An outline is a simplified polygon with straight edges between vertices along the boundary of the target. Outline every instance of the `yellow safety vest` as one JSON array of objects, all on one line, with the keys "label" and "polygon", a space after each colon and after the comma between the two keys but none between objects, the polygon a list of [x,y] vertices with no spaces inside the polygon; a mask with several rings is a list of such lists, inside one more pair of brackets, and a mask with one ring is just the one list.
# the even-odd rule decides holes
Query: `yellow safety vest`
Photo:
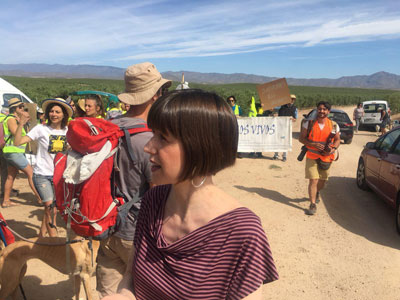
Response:
[{"label": "yellow safety vest", "polygon": [[[11,133],[8,128],[8,118],[10,117],[15,118],[15,116],[11,114],[4,118],[3,126],[4,130],[4,138],[6,142],[5,146],[3,149],[3,153],[23,153],[25,152],[26,144],[25,144],[18,146],[14,146],[14,137]],[[26,133],[24,128],[22,128],[22,136],[26,136]]]},{"label": "yellow safety vest", "polygon": [[253,96],[252,98],[250,107],[250,111],[248,116],[251,117],[255,117],[257,116],[257,112],[255,104],[255,100]]},{"label": "yellow safety vest", "polygon": [[235,105],[234,112],[235,115],[239,115],[240,114],[239,111],[239,106],[237,105]]}]

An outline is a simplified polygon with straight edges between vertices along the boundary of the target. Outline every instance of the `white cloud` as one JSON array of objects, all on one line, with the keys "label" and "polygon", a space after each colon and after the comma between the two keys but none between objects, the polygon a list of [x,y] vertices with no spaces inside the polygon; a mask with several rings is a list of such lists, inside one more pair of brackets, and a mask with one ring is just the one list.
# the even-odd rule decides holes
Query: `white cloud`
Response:
[{"label": "white cloud", "polygon": [[87,1],[68,2],[60,7],[52,1],[49,8],[35,8],[35,3],[27,2],[25,6],[17,6],[11,2],[0,8],[0,18],[18,13],[19,17],[3,23],[0,27],[0,35],[3,40],[0,49],[0,59],[1,63],[26,62],[62,62],[79,63],[83,61],[120,62],[132,60],[163,58],[215,56],[271,50],[289,47],[310,47],[320,44],[344,43],[400,37],[400,12],[392,7],[383,7],[381,2],[366,2],[337,1],[335,6],[329,1],[306,0],[302,1],[252,1],[196,2],[144,1],[137,3],[118,1]]}]

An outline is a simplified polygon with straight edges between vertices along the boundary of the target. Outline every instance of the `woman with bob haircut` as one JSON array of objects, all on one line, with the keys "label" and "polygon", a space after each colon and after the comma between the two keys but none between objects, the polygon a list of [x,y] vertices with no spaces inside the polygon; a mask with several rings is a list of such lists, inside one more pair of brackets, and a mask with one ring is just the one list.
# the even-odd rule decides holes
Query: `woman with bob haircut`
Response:
[{"label": "woman with bob haircut", "polygon": [[266,236],[259,218],[251,211],[243,206],[235,199],[214,185],[211,177],[217,172],[234,164],[237,150],[238,138],[238,127],[236,118],[228,104],[216,94],[199,90],[189,89],[174,91],[158,99],[151,108],[148,117],[148,124],[155,134],[143,149],[150,154],[152,166],[152,180],[157,186],[149,190],[143,198],[139,214],[134,241],[134,251],[123,279],[119,286],[119,294],[105,297],[104,300],[119,299],[261,299],[262,284],[276,280],[278,276]]},{"label": "woman with bob haircut", "polygon": [[22,117],[15,136],[15,144],[24,144],[35,140],[38,141],[38,148],[36,158],[36,163],[33,172],[33,180],[36,188],[39,193],[44,205],[44,214],[39,234],[40,238],[47,234],[51,237],[57,236],[56,223],[56,209],[53,204],[55,200],[53,183],[54,165],[53,163],[56,153],[65,151],[67,146],[66,137],[68,120],[72,116],[73,111],[70,105],[64,100],[59,97],[54,99],[47,99],[43,101],[42,108],[45,113],[45,117],[46,123],[37,125],[25,136],[21,136],[22,127],[29,120],[29,116]]}]

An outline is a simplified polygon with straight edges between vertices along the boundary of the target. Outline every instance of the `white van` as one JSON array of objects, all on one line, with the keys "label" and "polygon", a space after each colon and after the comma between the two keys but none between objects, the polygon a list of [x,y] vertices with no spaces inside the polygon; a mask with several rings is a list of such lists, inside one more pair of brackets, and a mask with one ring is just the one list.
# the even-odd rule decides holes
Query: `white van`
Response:
[{"label": "white van", "polygon": [[388,113],[390,109],[387,101],[383,100],[371,100],[369,101],[365,101],[362,103],[364,111],[364,115],[362,119],[361,120],[361,125],[365,127],[371,127],[375,128],[376,131],[379,131],[379,125],[383,122],[380,120],[381,116],[381,111],[382,109],[387,111]]},{"label": "white van", "polygon": [[22,100],[23,102],[28,103],[33,103],[33,101],[27,96],[22,92],[14,86],[5,80],[1,78],[0,79],[0,104],[1,112],[4,113],[8,113],[8,101],[12,98],[18,98]]}]

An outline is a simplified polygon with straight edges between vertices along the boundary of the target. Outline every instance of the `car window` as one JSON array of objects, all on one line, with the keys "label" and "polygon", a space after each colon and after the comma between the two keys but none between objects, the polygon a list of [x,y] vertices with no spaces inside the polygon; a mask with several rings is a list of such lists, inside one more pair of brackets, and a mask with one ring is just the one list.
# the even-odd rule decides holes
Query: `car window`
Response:
[{"label": "car window", "polygon": [[396,141],[400,134],[400,130],[396,130],[388,134],[381,140],[377,143],[377,150],[380,150],[388,152],[391,148],[394,142]]},{"label": "car window", "polygon": [[8,107],[8,101],[13,98],[16,98],[21,99],[21,96],[18,94],[12,94],[6,93],[4,94],[3,95],[3,107]]},{"label": "car window", "polygon": [[351,121],[347,114],[346,113],[338,112],[332,112],[330,113],[329,113],[328,117],[332,120],[336,122],[345,123],[351,123]]},{"label": "car window", "polygon": [[384,110],[386,109],[386,105],[384,104],[378,104],[374,103],[376,104],[368,104],[364,105],[364,112],[367,113],[377,113],[378,111],[378,109],[382,108]]},{"label": "car window", "polygon": [[31,103],[28,99],[23,96],[22,97],[22,101],[25,103]]},{"label": "car window", "polygon": [[314,109],[308,113],[305,118],[305,119],[309,120],[314,119],[316,119],[317,112],[316,109]]},{"label": "car window", "polygon": [[400,143],[397,143],[397,144],[393,151],[394,154],[400,155]]}]

